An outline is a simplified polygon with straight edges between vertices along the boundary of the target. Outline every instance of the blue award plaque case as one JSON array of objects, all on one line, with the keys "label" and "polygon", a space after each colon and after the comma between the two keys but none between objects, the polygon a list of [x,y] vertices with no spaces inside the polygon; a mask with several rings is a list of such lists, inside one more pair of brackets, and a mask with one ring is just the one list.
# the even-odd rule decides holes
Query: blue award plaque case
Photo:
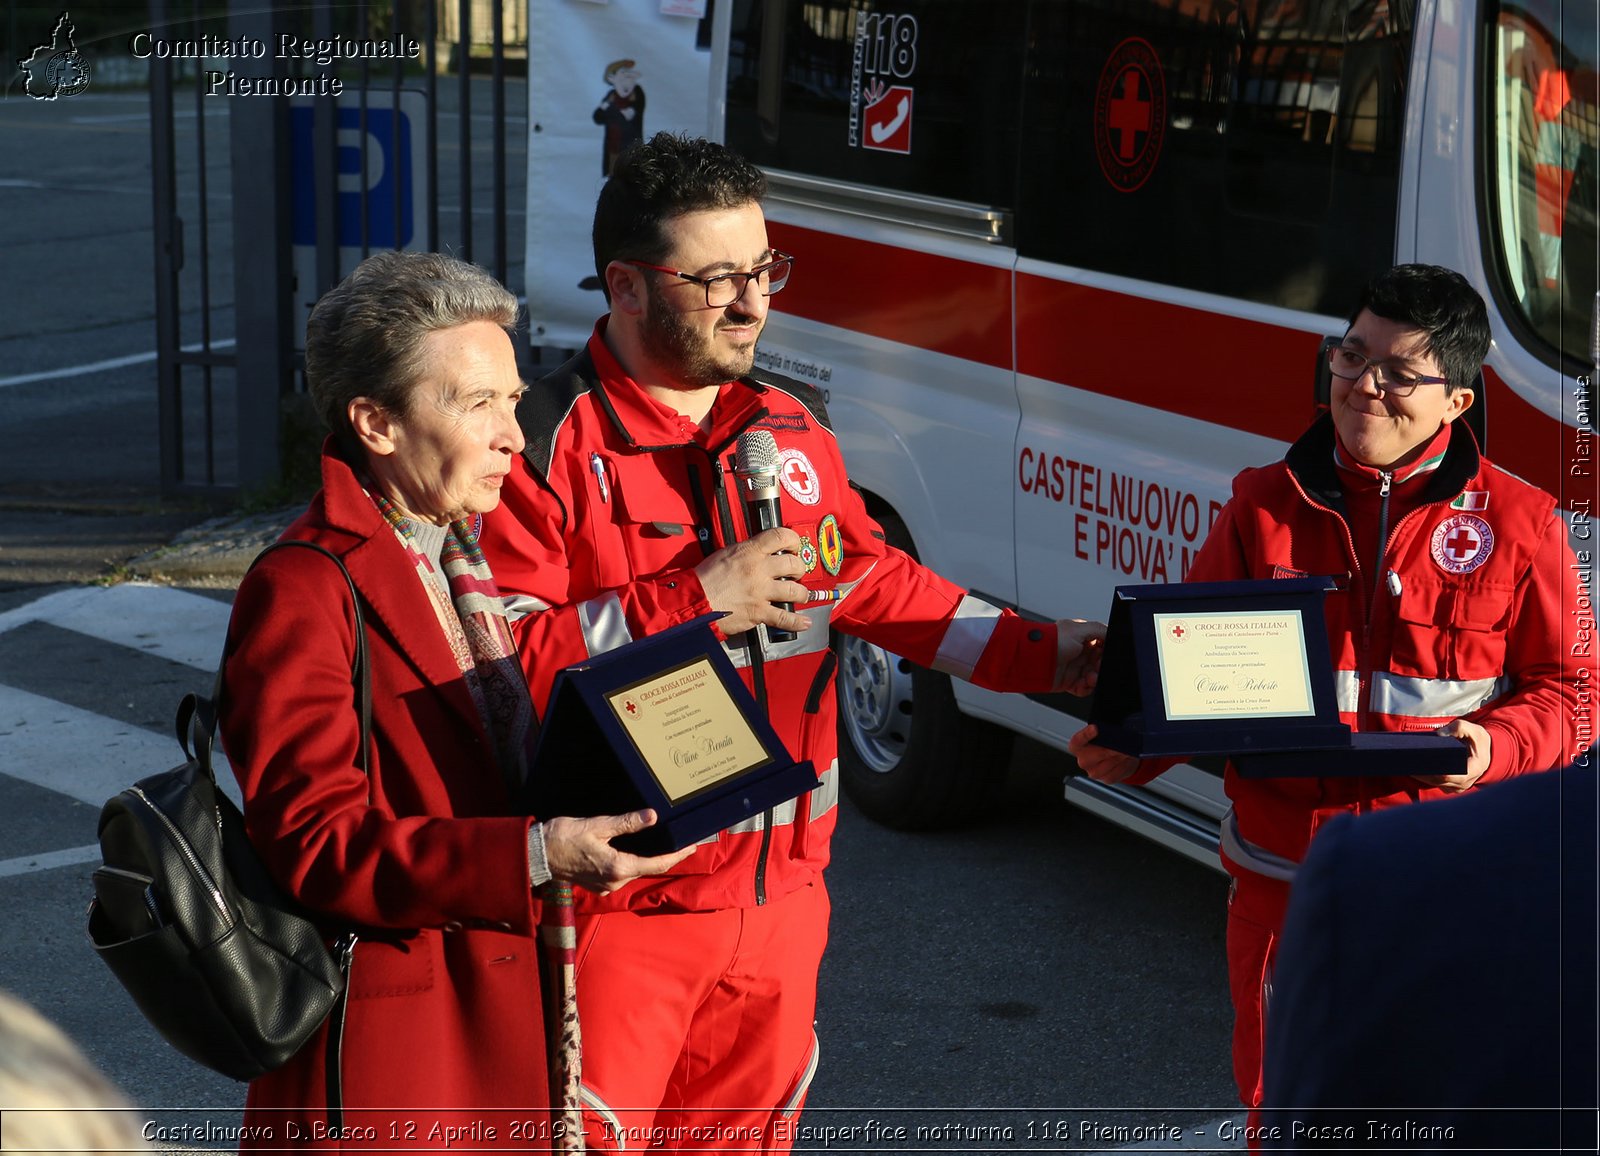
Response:
[{"label": "blue award plaque case", "polygon": [[[1244,777],[1464,774],[1468,749],[1461,742],[1430,733],[1354,732],[1340,721],[1323,611],[1323,597],[1335,587],[1330,577],[1299,578],[1117,587],[1115,592],[1101,668],[1088,720],[1099,728],[1098,744],[1138,757],[1226,755]],[[1185,619],[1260,613],[1298,618],[1302,660],[1289,677],[1304,677],[1305,708],[1283,713],[1218,712],[1207,717],[1170,709],[1171,691],[1165,683],[1157,636],[1169,615]]]},{"label": "blue award plaque case", "polygon": [[[620,814],[648,806],[658,812],[656,825],[613,841],[619,848],[641,854],[660,854],[690,845],[819,786],[811,762],[796,762],[782,745],[765,712],[743,684],[709,624],[721,615],[707,614],[559,671],[533,755],[524,801],[527,811],[542,818]],[[682,745],[643,743],[622,719],[620,711],[641,712],[651,700],[692,679],[713,707],[729,702],[736,713],[735,736],[694,735],[694,714],[678,715],[686,735]],[[748,753],[726,771],[701,782],[686,782],[679,759],[695,759],[707,743],[722,742]]]}]

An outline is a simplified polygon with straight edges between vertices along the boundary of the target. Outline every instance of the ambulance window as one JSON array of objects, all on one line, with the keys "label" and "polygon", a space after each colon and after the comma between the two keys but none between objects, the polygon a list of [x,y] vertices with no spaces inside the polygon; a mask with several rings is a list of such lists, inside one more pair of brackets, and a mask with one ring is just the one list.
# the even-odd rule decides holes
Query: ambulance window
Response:
[{"label": "ambulance window", "polygon": [[1487,124],[1501,294],[1550,349],[1585,364],[1596,289],[1597,218],[1600,214],[1600,153],[1600,93],[1597,89],[1597,31],[1595,21],[1572,19],[1572,0],[1563,22],[1561,0],[1521,0],[1500,5],[1490,47]]},{"label": "ambulance window", "polygon": [[1270,304],[1343,316],[1367,278],[1393,261],[1404,94],[1411,47],[1411,3],[1399,0],[1035,0],[1024,99],[1024,151],[1016,233],[1023,255]]},{"label": "ambulance window", "polygon": [[734,0],[729,50],[726,143],[764,167],[1006,209],[1014,204],[1023,5],[990,3],[979,12],[968,0],[895,0],[881,5],[852,0]]}]

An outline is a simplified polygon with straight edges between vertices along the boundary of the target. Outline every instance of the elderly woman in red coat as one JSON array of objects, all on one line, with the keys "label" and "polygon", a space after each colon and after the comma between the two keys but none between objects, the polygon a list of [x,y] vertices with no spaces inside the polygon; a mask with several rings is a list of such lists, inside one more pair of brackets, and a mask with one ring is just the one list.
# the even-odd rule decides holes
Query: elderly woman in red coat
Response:
[{"label": "elderly woman in red coat", "polygon": [[322,453],[322,489],[285,535],[322,544],[342,559],[362,599],[371,666],[372,716],[370,775],[362,773],[351,677],[355,640],[350,592],[334,564],[308,550],[275,551],[253,570],[237,592],[225,660],[222,737],[242,789],[249,836],[287,892],[337,932],[356,934],[342,1024],[327,1024],[286,1066],[251,1083],[245,1115],[246,1146],[562,1146],[553,1143],[537,931],[542,909],[536,889],[554,877],[604,893],[641,874],[665,871],[683,855],[639,858],[610,847],[609,839],[653,822],[652,814],[536,821],[513,808],[536,723],[494,581],[477,548],[477,518],[498,504],[501,481],[524,443],[513,411],[523,391],[508,334],[518,312],[514,297],[480,269],[436,254],[380,253],[319,301],[308,324],[306,360],[309,391],[332,432]]}]

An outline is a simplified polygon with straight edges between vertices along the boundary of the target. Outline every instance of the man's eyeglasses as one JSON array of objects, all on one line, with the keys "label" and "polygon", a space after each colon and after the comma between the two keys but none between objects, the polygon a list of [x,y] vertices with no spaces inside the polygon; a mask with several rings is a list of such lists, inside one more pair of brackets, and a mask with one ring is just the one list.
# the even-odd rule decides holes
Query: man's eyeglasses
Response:
[{"label": "man's eyeglasses", "polygon": [[763,296],[771,296],[783,290],[790,275],[794,258],[790,255],[773,251],[773,261],[747,272],[724,273],[708,277],[700,277],[676,269],[637,260],[622,260],[623,263],[668,274],[704,287],[707,306],[711,308],[725,308],[743,297],[752,278]]},{"label": "man's eyeglasses", "polygon": [[1327,353],[1330,372],[1335,376],[1350,381],[1359,380],[1370,368],[1375,387],[1381,393],[1403,398],[1410,395],[1418,386],[1426,384],[1450,384],[1447,378],[1415,373],[1390,363],[1368,358],[1356,350],[1337,344],[1337,339],[1330,339]]}]

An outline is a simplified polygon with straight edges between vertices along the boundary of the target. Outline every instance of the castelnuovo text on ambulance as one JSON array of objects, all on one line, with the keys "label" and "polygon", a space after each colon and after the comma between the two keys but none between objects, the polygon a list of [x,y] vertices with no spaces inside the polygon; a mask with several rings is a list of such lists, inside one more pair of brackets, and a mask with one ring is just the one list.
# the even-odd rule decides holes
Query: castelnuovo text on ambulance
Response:
[{"label": "castelnuovo text on ambulance", "polygon": [[[1363,283],[1395,262],[1427,262],[1459,269],[1488,300],[1494,343],[1469,420],[1493,461],[1558,496],[1589,588],[1595,551],[1594,350],[1600,116],[1594,0],[1305,0],[1051,0],[983,5],[927,0],[718,3],[706,19],[539,0],[530,6],[530,103],[540,127],[529,145],[528,267],[572,272],[535,279],[527,301],[536,344],[578,348],[605,307],[592,283],[585,196],[604,180],[598,106],[609,62],[632,59],[648,97],[639,131],[684,130],[724,140],[767,170],[770,245],[796,256],[796,270],[764,330],[758,363],[821,387],[850,471],[892,541],[986,599],[1041,618],[1108,614],[1117,585],[1180,581],[1241,469],[1276,461],[1317,414],[1321,341],[1341,334]],[[841,638],[842,772],[851,797],[874,818],[905,827],[972,817],[995,792],[1015,732],[1064,748],[1085,705],[992,694]],[[1217,767],[1182,766],[1142,788],[1067,779],[1071,800],[1213,866],[1224,801]],[[1593,606],[1573,607],[1572,645],[1593,646]]]}]

